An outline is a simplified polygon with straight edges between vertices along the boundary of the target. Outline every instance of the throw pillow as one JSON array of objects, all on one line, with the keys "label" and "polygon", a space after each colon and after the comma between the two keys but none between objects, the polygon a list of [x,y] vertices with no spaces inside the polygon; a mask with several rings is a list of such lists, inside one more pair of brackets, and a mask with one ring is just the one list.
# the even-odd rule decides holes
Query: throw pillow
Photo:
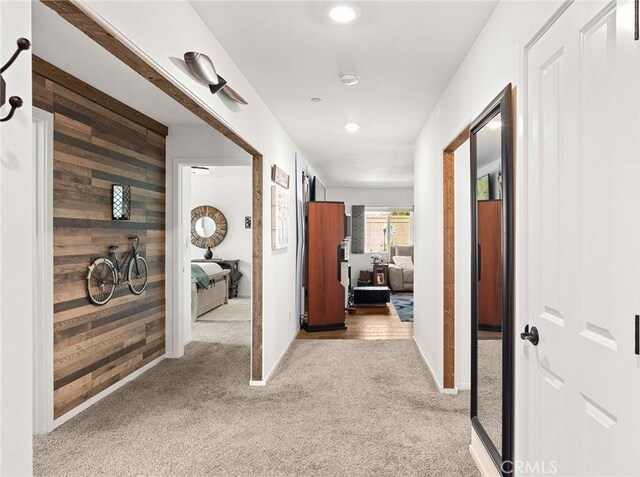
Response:
[{"label": "throw pillow", "polygon": [[403,269],[408,270],[412,270],[414,269],[414,265],[411,257],[409,256],[393,256],[393,262],[397,265]]}]

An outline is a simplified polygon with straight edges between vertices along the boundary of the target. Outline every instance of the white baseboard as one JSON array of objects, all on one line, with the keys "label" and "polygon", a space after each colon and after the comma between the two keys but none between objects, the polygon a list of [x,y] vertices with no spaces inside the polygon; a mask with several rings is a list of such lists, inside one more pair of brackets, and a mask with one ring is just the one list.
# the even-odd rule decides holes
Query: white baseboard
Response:
[{"label": "white baseboard", "polygon": [[53,430],[90,407],[102,399],[106,397],[115,391],[138,377],[151,368],[155,366],[165,359],[167,355],[163,355],[145,365],[98,394],[76,407],[57,419],[53,423]]},{"label": "white baseboard", "polygon": [[190,337],[188,338],[184,341],[184,346],[185,346],[192,342],[194,338]]},{"label": "white baseboard", "polygon": [[269,372],[266,377],[261,380],[250,380],[250,386],[265,386],[284,357],[288,352],[291,346],[296,339],[297,333],[294,333],[289,343],[281,354],[276,362]]},{"label": "white baseboard", "polygon": [[471,443],[469,447],[470,452],[475,463],[480,472],[483,477],[500,477],[500,474],[486,449],[472,426],[471,427],[471,421],[469,424],[471,428]]},{"label": "white baseboard", "polygon": [[413,340],[417,347],[422,358],[430,372],[437,387],[439,391],[444,394],[457,394],[458,390],[454,388],[455,389],[444,388],[440,382],[437,376],[432,368],[430,364],[417,341],[414,335]]},{"label": "white baseboard", "polygon": [[469,383],[461,383],[456,385],[456,389],[459,391],[469,391],[471,388],[471,384]]}]

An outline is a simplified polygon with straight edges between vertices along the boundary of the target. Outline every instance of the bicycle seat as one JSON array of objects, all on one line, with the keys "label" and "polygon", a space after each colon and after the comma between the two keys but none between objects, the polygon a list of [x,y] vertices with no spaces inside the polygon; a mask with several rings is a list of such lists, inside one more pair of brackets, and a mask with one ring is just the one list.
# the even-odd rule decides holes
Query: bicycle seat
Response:
[{"label": "bicycle seat", "polygon": [[112,252],[116,251],[119,247],[116,245],[112,245],[110,246],[109,247],[109,251]]}]

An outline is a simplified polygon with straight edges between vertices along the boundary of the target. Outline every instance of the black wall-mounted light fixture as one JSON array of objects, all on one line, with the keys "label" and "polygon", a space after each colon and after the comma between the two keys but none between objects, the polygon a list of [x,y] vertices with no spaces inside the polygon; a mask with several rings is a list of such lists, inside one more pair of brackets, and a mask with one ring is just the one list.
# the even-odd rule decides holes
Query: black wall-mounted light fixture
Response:
[{"label": "black wall-mounted light fixture", "polygon": [[131,213],[131,190],[129,185],[121,184],[112,184],[112,220],[129,220]]},{"label": "black wall-mounted light fixture", "polygon": [[[0,68],[0,107],[4,105],[6,101],[6,83],[2,76],[2,75],[14,62],[22,51],[28,50],[31,46],[30,41],[25,38],[19,38],[17,41],[17,48],[12,56],[2,68]],[[10,112],[4,118],[0,119],[0,122],[6,122],[12,118],[16,109],[20,108],[23,104],[23,100],[18,96],[13,96],[9,98],[9,103],[11,107]]]}]

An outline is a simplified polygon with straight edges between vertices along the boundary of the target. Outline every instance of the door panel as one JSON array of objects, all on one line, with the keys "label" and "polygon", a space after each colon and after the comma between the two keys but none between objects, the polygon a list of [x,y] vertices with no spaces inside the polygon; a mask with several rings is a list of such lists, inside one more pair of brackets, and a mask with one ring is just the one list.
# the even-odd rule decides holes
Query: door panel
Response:
[{"label": "door panel", "polygon": [[556,461],[558,475],[635,475],[638,471],[636,457],[640,452],[640,441],[636,438],[640,423],[640,414],[635,403],[640,395],[640,362],[633,352],[634,315],[640,313],[640,248],[636,239],[640,234],[640,139],[640,45],[633,41],[633,2],[575,2],[531,50],[528,59],[527,159],[528,163],[529,266],[528,285],[529,301],[528,322],[538,328],[541,336],[539,346],[524,345],[529,374],[528,463]]}]

